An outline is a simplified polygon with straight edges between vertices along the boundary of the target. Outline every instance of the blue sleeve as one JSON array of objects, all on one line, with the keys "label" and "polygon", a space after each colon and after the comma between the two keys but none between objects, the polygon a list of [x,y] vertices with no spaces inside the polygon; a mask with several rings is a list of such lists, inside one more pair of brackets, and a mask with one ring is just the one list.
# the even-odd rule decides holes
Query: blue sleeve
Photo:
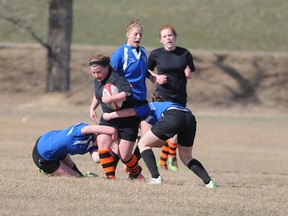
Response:
[{"label": "blue sleeve", "polygon": [[119,48],[119,49],[115,51],[112,55],[110,60],[110,64],[112,67],[113,68],[117,71],[122,72],[123,68],[122,58],[121,53],[121,48]]},{"label": "blue sleeve", "polygon": [[136,113],[136,117],[146,118],[148,116],[153,113],[153,110],[150,109],[149,104],[144,104],[146,105],[138,106],[139,107],[135,106],[134,108]]}]

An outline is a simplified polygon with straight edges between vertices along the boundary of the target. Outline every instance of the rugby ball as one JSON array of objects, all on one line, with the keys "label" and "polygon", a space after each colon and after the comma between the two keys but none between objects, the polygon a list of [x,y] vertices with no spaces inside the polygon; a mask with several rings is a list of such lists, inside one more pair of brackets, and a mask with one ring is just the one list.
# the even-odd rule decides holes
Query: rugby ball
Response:
[{"label": "rugby ball", "polygon": [[[108,97],[112,96],[113,95],[118,94],[119,92],[118,88],[114,85],[110,83],[109,83],[105,84],[105,85],[103,89],[103,96]],[[115,102],[107,104],[108,106],[114,110],[117,110],[121,108],[123,102]]]}]

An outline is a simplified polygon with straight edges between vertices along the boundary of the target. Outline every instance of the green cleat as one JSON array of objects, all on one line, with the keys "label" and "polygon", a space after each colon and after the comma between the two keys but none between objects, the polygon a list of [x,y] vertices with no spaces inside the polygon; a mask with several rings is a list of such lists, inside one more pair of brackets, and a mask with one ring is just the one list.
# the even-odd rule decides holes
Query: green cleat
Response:
[{"label": "green cleat", "polygon": [[204,185],[206,186],[204,187],[211,189],[218,187],[217,186],[215,181],[211,179],[209,183]]},{"label": "green cleat", "polygon": [[178,172],[178,168],[177,159],[175,156],[174,158],[168,157],[167,164],[168,164],[167,168],[168,166],[168,170],[176,172],[177,170]]},{"label": "green cleat", "polygon": [[161,165],[159,160],[157,163],[157,168],[160,169],[164,170],[168,170],[167,165],[168,164]]},{"label": "green cleat", "polygon": [[38,170],[41,174],[46,175],[46,174],[42,169],[38,168]]},{"label": "green cleat", "polygon": [[83,175],[83,177],[89,177],[87,178],[94,177],[98,177],[98,175],[91,172],[86,172],[82,173]]}]

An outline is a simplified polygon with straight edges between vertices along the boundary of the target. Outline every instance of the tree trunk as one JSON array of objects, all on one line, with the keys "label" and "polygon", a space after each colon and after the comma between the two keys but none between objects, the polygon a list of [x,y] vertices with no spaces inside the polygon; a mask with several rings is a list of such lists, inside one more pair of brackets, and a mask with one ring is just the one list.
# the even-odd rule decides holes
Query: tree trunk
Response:
[{"label": "tree trunk", "polygon": [[70,70],[69,66],[70,62],[70,50],[72,34],[73,16],[73,0],[49,0],[49,21],[48,44],[48,51],[47,55],[48,59],[48,67],[47,88],[47,92],[57,91],[60,92],[68,91],[70,82]]}]

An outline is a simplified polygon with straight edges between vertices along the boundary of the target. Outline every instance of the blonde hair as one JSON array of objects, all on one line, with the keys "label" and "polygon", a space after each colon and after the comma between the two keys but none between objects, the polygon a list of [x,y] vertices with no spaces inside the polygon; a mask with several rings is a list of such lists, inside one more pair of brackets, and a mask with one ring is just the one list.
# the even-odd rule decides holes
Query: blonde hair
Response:
[{"label": "blonde hair", "polygon": [[166,25],[162,25],[159,29],[159,36],[161,39],[161,31],[165,29],[170,29],[175,37],[177,37],[177,35],[176,31],[172,25],[168,24]]},{"label": "blonde hair", "polygon": [[131,22],[127,25],[126,29],[126,33],[130,31],[131,31],[132,28],[138,27],[142,29],[143,31],[143,28],[140,22],[140,20],[136,20]]}]

